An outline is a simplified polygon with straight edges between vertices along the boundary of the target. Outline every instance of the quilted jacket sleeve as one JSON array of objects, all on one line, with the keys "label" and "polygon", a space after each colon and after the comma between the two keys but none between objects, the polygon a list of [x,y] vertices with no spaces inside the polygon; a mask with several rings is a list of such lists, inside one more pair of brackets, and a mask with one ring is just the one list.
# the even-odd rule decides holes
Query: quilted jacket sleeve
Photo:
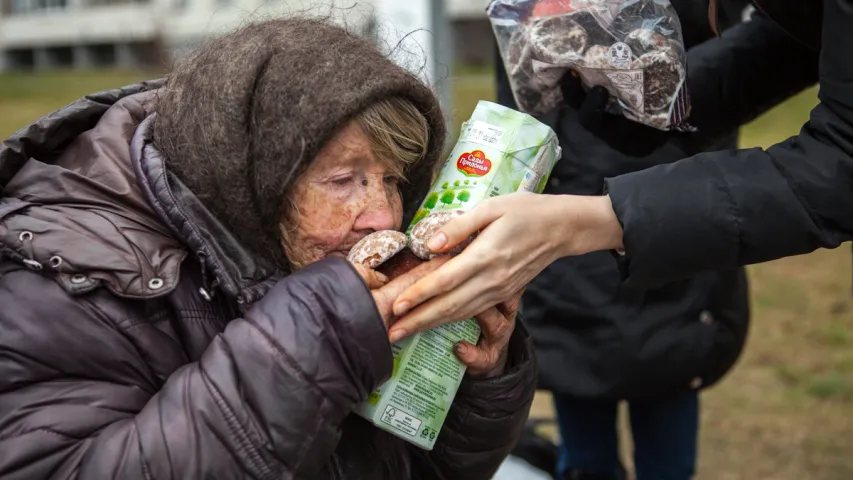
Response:
[{"label": "quilted jacket sleeve", "polygon": [[622,228],[626,254],[624,267],[630,282],[647,287],[690,276],[702,271],[756,263],[809,252],[819,248],[833,248],[853,238],[853,75],[853,65],[848,54],[853,48],[853,38],[848,31],[853,23],[853,8],[848,0],[824,0],[823,46],[820,56],[820,101],[798,135],[768,148],[706,153],[676,163],[609,179],[606,185]]},{"label": "quilted jacket sleeve", "polygon": [[489,379],[476,379],[466,375],[446,419],[435,448],[430,453],[411,446],[414,467],[413,472],[414,478],[426,480],[448,480],[453,479],[490,480],[518,440],[524,427],[535,393],[537,373],[537,366],[532,348],[532,342],[520,320],[509,344],[509,356],[506,374]]},{"label": "quilted jacket sleeve", "polygon": [[[141,325],[135,318],[108,318],[98,292],[71,298],[55,282],[21,269],[0,278],[0,479],[83,479],[312,478],[328,461],[340,438],[340,426],[354,405],[391,374],[392,357],[386,334],[372,298],[360,278],[343,260],[317,263],[280,282],[243,318],[231,321],[198,361],[175,371],[162,386],[154,385],[146,366],[155,361],[125,333]],[[164,317],[147,321],[171,321]]]}]

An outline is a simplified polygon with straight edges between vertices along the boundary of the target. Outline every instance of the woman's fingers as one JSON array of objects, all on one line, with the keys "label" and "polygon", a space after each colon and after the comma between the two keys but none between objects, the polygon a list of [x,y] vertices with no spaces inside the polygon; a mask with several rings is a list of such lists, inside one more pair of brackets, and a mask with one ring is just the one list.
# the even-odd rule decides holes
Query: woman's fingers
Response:
[{"label": "woman's fingers", "polygon": [[[433,310],[447,308],[435,305],[451,305],[451,308],[457,308],[458,301],[453,299],[460,297],[458,290],[448,293],[425,303],[419,306],[414,310],[396,321],[389,331],[389,339],[393,343],[407,337],[454,321],[463,320],[471,316],[465,316],[455,320],[448,316],[433,313]],[[454,297],[447,300],[447,296]]]},{"label": "woman's fingers", "polygon": [[482,341],[476,346],[463,341],[456,344],[455,351],[457,357],[469,368],[468,373],[475,376],[486,375],[490,376],[499,374],[504,368],[506,359],[506,352],[508,341],[514,326],[514,320],[506,317],[497,308],[492,307],[479,314],[476,318],[483,334]]},{"label": "woman's fingers", "polygon": [[500,352],[486,344],[482,343],[478,346],[476,346],[464,341],[460,341],[455,345],[454,352],[461,362],[467,366],[469,375],[479,376],[493,369],[500,358]]},{"label": "woman's fingers", "polygon": [[[511,293],[519,290],[529,281],[527,272],[515,273],[506,271],[513,266],[500,264],[502,258],[507,256],[497,250],[494,237],[502,238],[500,234],[493,230],[499,223],[493,223],[462,252],[435,272],[425,277],[403,292],[395,303],[394,310],[396,315],[401,316],[400,327],[412,332],[425,330],[440,324],[469,318],[511,297]],[[514,261],[530,266],[524,259],[519,258]]]},{"label": "woman's fingers", "polygon": [[451,268],[452,263],[460,260],[469,254],[467,250],[458,256],[451,260],[435,273],[425,277],[401,295],[408,295],[411,290],[419,288],[421,282],[428,282],[427,287],[444,293],[437,296],[431,295],[432,299],[422,304],[398,320],[391,330],[391,340],[395,341],[422,331],[428,330],[440,325],[474,317],[476,314],[496,305],[502,299],[496,294],[483,293],[480,282],[466,278],[461,273],[456,277],[457,281],[449,279],[443,285],[441,280],[433,280],[432,278],[444,273],[457,271]]},{"label": "woman's fingers", "polygon": [[[402,294],[394,304],[394,313],[399,316],[406,314],[410,309],[433,297],[449,291],[468,280],[482,268],[482,263],[478,262],[476,254],[464,252],[449,263],[448,267],[439,271],[440,273],[429,275]],[[499,204],[495,204],[499,197],[480,204],[473,210],[451,220],[447,223],[428,241],[428,245],[433,252],[441,253],[454,247],[494,221],[501,215]],[[466,248],[466,252],[482,248],[476,239]]]},{"label": "woman's fingers", "polygon": [[495,307],[491,307],[482,312],[475,317],[480,327],[483,336],[484,342],[494,345],[499,346],[500,340],[510,335],[514,322],[503,314]]},{"label": "woman's fingers", "polygon": [[526,289],[526,286],[516,293],[513,297],[506,301],[505,301],[498,305],[498,309],[506,316],[514,319],[517,314],[521,304],[522,297]]},{"label": "woman's fingers", "polygon": [[434,271],[446,263],[450,259],[447,257],[438,257],[430,261],[425,262],[398,276],[373,291],[374,300],[387,326],[394,316],[393,311],[394,300],[405,290],[410,287],[420,279]]},{"label": "woman's fingers", "polygon": [[446,292],[451,291],[470,279],[478,270],[478,265],[474,256],[463,251],[460,255],[449,259],[445,267],[425,276],[400,294],[394,304],[394,311],[396,315],[401,316],[409,312],[412,307],[419,305],[426,300]]},{"label": "woman's fingers", "polygon": [[464,241],[471,236],[497,219],[503,213],[500,208],[499,197],[483,202],[472,210],[452,219],[444,225],[427,241],[427,245],[434,253],[441,253],[451,249]]},{"label": "woman's fingers", "polygon": [[[469,246],[435,274],[428,276],[403,293],[395,303],[394,312],[401,317],[411,309],[432,298],[449,292],[462,284],[476,281],[479,292],[470,298],[475,299],[480,297],[483,292],[501,291],[520,264],[530,266],[526,258],[544,248],[530,248],[527,244],[540,242],[537,236],[529,234],[530,228],[505,221],[504,215],[513,209],[518,210],[540,195],[525,193],[517,193],[489,199],[471,211],[450,221],[431,239],[430,244],[443,233],[449,241],[439,250],[444,251],[467,238],[474,232],[481,231]],[[478,305],[489,308],[504,299],[499,297],[496,302]],[[480,312],[482,308],[478,310],[468,310],[465,315]],[[458,320],[466,317],[455,313],[453,319]],[[519,216],[525,217],[524,212],[515,212]],[[432,313],[441,313],[430,307]],[[513,286],[518,289],[521,282]]]},{"label": "woman's fingers", "polygon": [[354,267],[365,282],[369,289],[373,290],[381,287],[388,282],[388,278],[383,274],[360,264],[353,264]]}]

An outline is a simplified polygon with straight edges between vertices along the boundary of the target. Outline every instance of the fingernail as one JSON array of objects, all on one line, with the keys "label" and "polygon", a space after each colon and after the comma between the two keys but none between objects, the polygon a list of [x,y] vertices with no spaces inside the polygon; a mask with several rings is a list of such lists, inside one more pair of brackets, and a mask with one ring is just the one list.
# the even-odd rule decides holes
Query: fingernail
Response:
[{"label": "fingernail", "polygon": [[375,272],[376,277],[379,281],[383,283],[387,283],[388,281],[388,277],[385,275],[379,272]]},{"label": "fingernail", "polygon": [[407,333],[406,330],[402,329],[398,329],[396,330],[392,330],[389,334],[389,339],[391,343],[395,343],[405,337]]},{"label": "fingernail", "polygon": [[428,248],[434,252],[440,250],[447,242],[446,234],[439,233],[432,236],[429,240],[427,244]]},{"label": "fingernail", "polygon": [[404,301],[399,303],[394,306],[394,314],[399,317],[407,313],[410,307],[411,306],[409,302]]},{"label": "fingernail", "polygon": [[468,349],[467,345],[464,344],[460,342],[455,344],[454,349],[458,356],[459,355],[464,355],[466,354]]}]

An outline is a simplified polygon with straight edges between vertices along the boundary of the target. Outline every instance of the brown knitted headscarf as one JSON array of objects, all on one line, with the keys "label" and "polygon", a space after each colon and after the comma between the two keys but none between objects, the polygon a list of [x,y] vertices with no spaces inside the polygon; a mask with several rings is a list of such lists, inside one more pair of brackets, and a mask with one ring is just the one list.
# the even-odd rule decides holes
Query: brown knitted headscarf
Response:
[{"label": "brown knitted headscarf", "polygon": [[376,101],[395,96],[407,98],[424,114],[430,126],[430,145],[425,159],[409,169],[403,191],[405,215],[409,219],[428,190],[432,172],[440,157],[446,135],[444,121],[435,94],[417,78],[391,62],[369,42],[326,21],[300,18],[268,21],[249,26],[213,40],[178,64],[160,93],[152,141],[164,153],[169,168],[232,233],[244,247],[286,272],[289,266],[281,247],[279,227],[287,194],[316,156],[323,145],[349,120]]}]

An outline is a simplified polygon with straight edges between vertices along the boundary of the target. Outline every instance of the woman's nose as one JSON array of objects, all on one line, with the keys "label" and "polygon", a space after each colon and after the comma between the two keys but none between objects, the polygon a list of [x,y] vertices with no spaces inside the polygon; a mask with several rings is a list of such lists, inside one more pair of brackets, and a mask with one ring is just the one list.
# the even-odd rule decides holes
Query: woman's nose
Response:
[{"label": "woman's nose", "polygon": [[357,217],[353,228],[358,231],[365,230],[373,230],[377,231],[393,229],[397,228],[401,219],[397,217],[401,214],[394,207],[393,200],[388,198],[389,192],[384,188],[368,188],[365,205],[359,216]]}]

